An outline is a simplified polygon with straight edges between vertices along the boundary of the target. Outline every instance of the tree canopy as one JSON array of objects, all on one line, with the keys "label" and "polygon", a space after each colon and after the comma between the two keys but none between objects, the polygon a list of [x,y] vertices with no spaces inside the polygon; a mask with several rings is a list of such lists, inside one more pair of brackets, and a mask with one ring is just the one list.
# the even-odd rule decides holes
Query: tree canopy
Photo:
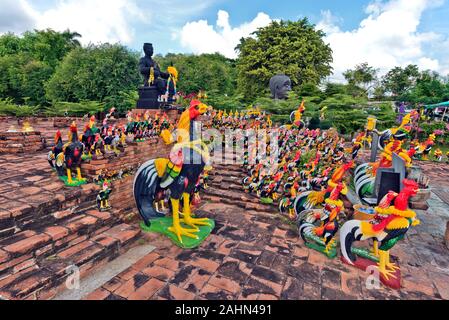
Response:
[{"label": "tree canopy", "polygon": [[181,54],[168,54],[164,56],[156,56],[155,58],[159,63],[162,69],[165,69],[172,64],[177,68],[179,75],[178,90],[187,94],[204,90],[208,92],[214,92],[223,95],[233,95],[236,88],[236,79],[235,62],[227,58],[220,54],[214,54],[191,55]]},{"label": "tree canopy", "polygon": [[[78,102],[86,100],[115,103],[119,103],[118,99],[113,98],[126,95],[131,90],[135,91],[141,81],[140,75],[137,67],[140,54],[131,52],[123,46],[119,45],[101,44],[103,45],[90,45],[84,48],[79,47],[73,50],[68,54],[57,68],[54,74],[46,85],[47,98],[52,101],[57,101]],[[115,107],[126,108],[126,106],[114,105]],[[128,109],[135,106],[127,106]]]},{"label": "tree canopy", "polygon": [[52,75],[56,67],[69,52],[80,45],[77,39],[80,35],[77,33],[66,31],[61,33],[50,30],[37,30],[24,33],[22,37],[9,33],[0,36],[0,98],[10,98],[15,103],[21,104],[26,103],[32,105],[43,105],[47,103],[45,96],[44,85]]},{"label": "tree canopy", "polygon": [[352,94],[355,96],[362,94],[362,95],[366,95],[373,87],[377,79],[377,74],[378,70],[368,65],[368,63],[361,63],[363,64],[356,65],[354,69],[347,70],[343,75],[347,81]]},{"label": "tree canopy", "polygon": [[412,88],[416,83],[417,79],[419,75],[419,68],[415,65],[409,65],[404,68],[400,67],[396,67],[391,70],[383,77],[382,84],[386,91],[397,97],[404,94]]},{"label": "tree canopy", "polygon": [[325,35],[305,18],[298,21],[274,21],[269,26],[261,28],[250,37],[241,39],[240,43],[237,48],[240,56],[237,60],[238,80],[238,86],[246,98],[253,98],[267,91],[269,81],[272,76],[282,73],[290,77],[294,87],[306,82],[317,84],[323,79],[331,74],[332,51],[329,45],[322,41]]}]

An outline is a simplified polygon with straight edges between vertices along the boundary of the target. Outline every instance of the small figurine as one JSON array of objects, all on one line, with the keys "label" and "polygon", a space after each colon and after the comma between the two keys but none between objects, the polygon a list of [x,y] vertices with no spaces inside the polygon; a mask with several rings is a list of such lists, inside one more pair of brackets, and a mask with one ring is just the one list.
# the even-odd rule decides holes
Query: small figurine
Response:
[{"label": "small figurine", "polygon": [[[368,267],[376,265],[380,273],[380,280],[386,285],[395,289],[400,289],[400,268],[394,264],[390,262],[390,251],[398,241],[402,240],[410,228],[410,227],[419,225],[420,221],[416,217],[416,213],[408,208],[409,199],[417,194],[419,190],[418,184],[414,181],[405,179],[403,182],[404,188],[399,194],[392,191],[389,192],[375,209],[376,213],[374,219],[370,221],[352,220],[345,223],[342,228],[340,234],[340,239],[343,262],[357,267],[365,271]],[[374,245],[372,254],[361,249],[353,248],[353,242],[367,240],[374,239]]]},{"label": "small figurine", "polygon": [[305,102],[304,99],[298,108],[298,110],[291,113],[290,118],[291,121],[293,125],[301,129],[305,127],[305,123],[302,120],[303,113],[305,112]]},{"label": "small figurine", "polygon": [[25,133],[34,132],[34,129],[33,128],[28,121],[24,121],[22,129],[22,133],[23,132]]},{"label": "small figurine", "polygon": [[434,151],[434,155],[438,162],[441,162],[443,157],[443,151],[442,153],[441,149],[437,148],[439,149],[437,149]]},{"label": "small figurine", "polygon": [[94,142],[91,148],[92,148],[91,153],[94,152],[96,160],[97,159],[103,156],[105,152],[104,142],[102,138],[101,137],[100,133],[96,133],[95,136]]},{"label": "small figurine", "polygon": [[18,132],[17,128],[13,125],[11,125],[9,129],[6,131],[9,133],[16,133]]},{"label": "small figurine", "polygon": [[112,191],[109,187],[109,183],[106,179],[103,183],[102,188],[98,195],[96,199],[97,205],[98,210],[102,212],[111,209],[111,207],[109,204],[109,198]]},{"label": "small figurine", "polygon": [[93,133],[92,126],[92,118],[90,122],[90,123],[87,124],[85,128],[84,132],[81,138],[81,140],[85,147],[85,151],[83,155],[83,160],[90,159],[92,159],[92,148],[95,142],[95,134]]},{"label": "small figurine", "polygon": [[420,158],[421,160],[426,161],[428,160],[428,157],[435,143],[436,135],[434,134],[430,134],[427,140],[424,142],[418,145],[416,151],[416,157]]},{"label": "small figurine", "polygon": [[116,112],[115,113],[116,109],[116,107],[115,109],[114,107],[110,109],[109,113],[106,114],[106,118],[108,119],[115,120]]}]

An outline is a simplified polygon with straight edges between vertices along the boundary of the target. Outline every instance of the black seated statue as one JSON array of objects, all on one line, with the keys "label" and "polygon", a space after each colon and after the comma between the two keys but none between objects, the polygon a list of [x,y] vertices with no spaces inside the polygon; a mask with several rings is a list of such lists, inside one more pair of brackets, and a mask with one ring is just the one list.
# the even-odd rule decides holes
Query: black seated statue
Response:
[{"label": "black seated statue", "polygon": [[140,59],[139,66],[139,70],[144,78],[144,86],[139,89],[139,99],[137,103],[137,109],[158,109],[160,106],[160,96],[165,94],[167,83],[165,79],[169,79],[169,74],[161,71],[159,66],[152,58],[154,51],[152,43],[145,43],[143,48],[145,56]]},{"label": "black seated statue", "polygon": [[[166,87],[166,83],[163,79],[169,79],[169,74],[161,71],[159,65],[154,61],[152,57],[154,52],[153,45],[150,43],[145,43],[143,48],[145,55],[144,57],[140,59],[139,68],[140,72],[144,78],[144,86],[149,86],[154,85],[157,87],[160,94],[164,94]],[[153,76],[150,84],[150,78],[151,74]]]},{"label": "black seated statue", "polygon": [[291,90],[291,81],[289,77],[283,74],[279,74],[272,77],[269,84],[273,100],[274,99],[278,99],[283,100],[288,98],[288,95]]}]

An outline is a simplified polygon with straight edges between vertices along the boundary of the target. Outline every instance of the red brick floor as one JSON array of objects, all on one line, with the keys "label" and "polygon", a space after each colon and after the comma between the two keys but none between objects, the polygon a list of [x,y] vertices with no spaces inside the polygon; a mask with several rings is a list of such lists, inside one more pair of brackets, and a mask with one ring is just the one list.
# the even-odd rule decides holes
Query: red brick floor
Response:
[{"label": "red brick floor", "polygon": [[[167,238],[154,234],[148,234],[156,250],[91,294],[88,298],[93,299],[242,299],[260,300],[267,299],[449,299],[449,256],[440,233],[434,233],[427,227],[418,226],[410,231],[405,240],[397,244],[392,250],[393,257],[401,267],[403,278],[401,290],[393,290],[382,287],[378,289],[367,289],[367,274],[344,264],[338,259],[330,260],[321,254],[305,247],[292,226],[284,222],[273,208],[259,204],[257,199],[243,193],[236,182],[242,177],[238,167],[229,166],[216,169],[214,180],[197,212],[199,216],[214,218],[217,226],[212,234],[200,248],[193,250],[183,250],[173,245]],[[419,218],[434,223],[431,212],[418,212]]]},{"label": "red brick floor", "polygon": [[[405,239],[392,249],[392,254],[401,267],[403,278],[403,288],[399,291],[382,288],[369,291],[366,286],[367,274],[343,264],[338,259],[330,260],[321,254],[305,247],[299,238],[295,227],[288,224],[278,215],[274,206],[261,205],[257,199],[244,193],[239,185],[242,174],[238,166],[216,167],[210,188],[204,196],[202,204],[196,211],[198,215],[215,219],[216,227],[212,234],[200,248],[193,250],[182,250],[172,244],[167,238],[154,234],[146,235],[157,249],[89,295],[88,299],[339,299],[449,299],[449,253],[443,242],[444,229],[449,218],[449,206],[434,195],[429,201],[430,209],[426,212],[417,212],[422,224],[410,230]],[[0,174],[2,181],[0,188],[0,218],[20,215],[27,222],[41,207],[50,205],[49,199],[78,198],[90,191],[82,188],[64,188],[52,173],[45,160],[45,154],[27,156],[0,155]],[[449,175],[447,167],[423,163],[425,173],[431,176],[431,186],[439,190],[449,189]],[[0,250],[0,265],[7,258]],[[58,237],[58,230],[50,230],[53,237]]]}]

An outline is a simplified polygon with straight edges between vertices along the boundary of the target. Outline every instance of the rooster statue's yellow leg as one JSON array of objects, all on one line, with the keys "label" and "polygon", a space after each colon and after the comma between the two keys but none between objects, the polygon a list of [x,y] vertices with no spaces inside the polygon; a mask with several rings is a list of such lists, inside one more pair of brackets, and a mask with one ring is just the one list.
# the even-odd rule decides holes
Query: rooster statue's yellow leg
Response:
[{"label": "rooster statue's yellow leg", "polygon": [[389,259],[389,252],[387,251],[379,250],[379,260],[378,269],[381,274],[387,279],[385,280],[389,280],[390,277],[395,278],[394,271],[390,270],[387,269],[388,264],[390,264]]},{"label": "rooster statue's yellow leg", "polygon": [[72,184],[73,183],[71,170],[69,169],[67,169],[67,180],[68,184]]},{"label": "rooster statue's yellow leg", "polygon": [[330,251],[334,245],[335,244],[335,240],[333,238],[326,246],[324,252],[328,254],[330,253]]},{"label": "rooster statue's yellow leg", "polygon": [[375,257],[379,257],[378,241],[376,240],[374,240],[373,245],[373,251],[372,249],[373,254]]},{"label": "rooster statue's yellow leg", "polygon": [[77,179],[80,181],[84,180],[83,179],[81,174],[81,170],[80,167],[77,167]]},{"label": "rooster statue's yellow leg", "polygon": [[390,252],[388,251],[387,250],[386,266],[391,271],[393,272],[400,269],[397,265],[391,262],[390,261]]},{"label": "rooster statue's yellow leg", "polygon": [[183,243],[182,239],[182,235],[186,236],[187,237],[195,239],[199,239],[197,235],[193,234],[196,230],[192,229],[188,229],[182,228],[180,224],[179,211],[179,200],[177,199],[173,199],[171,198],[172,207],[173,219],[173,226],[167,229],[173,233],[177,236],[180,243]]},{"label": "rooster statue's yellow leg", "polygon": [[185,224],[194,228],[197,233],[199,230],[198,226],[209,226],[209,219],[205,218],[198,219],[196,218],[192,218],[191,216],[190,201],[190,194],[184,192],[183,197],[183,218],[181,221],[185,223]]},{"label": "rooster statue's yellow leg", "polygon": [[295,216],[296,216],[294,208],[289,208],[289,218],[293,220],[294,218],[295,220]]}]

